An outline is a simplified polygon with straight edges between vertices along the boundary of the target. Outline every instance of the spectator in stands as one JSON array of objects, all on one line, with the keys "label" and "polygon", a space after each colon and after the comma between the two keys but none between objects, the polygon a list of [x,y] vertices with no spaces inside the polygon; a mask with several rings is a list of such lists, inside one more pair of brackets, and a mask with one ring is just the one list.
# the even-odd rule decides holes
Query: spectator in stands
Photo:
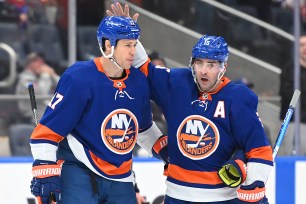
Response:
[{"label": "spectator in stands", "polygon": [[[302,93],[300,97],[301,108],[300,112],[301,126],[300,133],[301,138],[300,145],[300,152],[302,155],[306,155],[306,96],[306,80],[305,82],[306,74],[306,33],[302,33],[300,39],[300,80],[301,84],[300,85],[300,89]],[[282,72],[280,78],[280,88],[279,93],[281,97],[281,110],[280,119],[283,120],[287,111],[290,102],[294,91],[294,69],[293,62],[291,62],[284,67],[283,66]],[[280,154],[284,154],[289,155],[293,153],[294,149],[294,125],[292,122],[288,127],[286,135],[282,146],[280,149]]]},{"label": "spectator in stands", "polygon": [[[306,29],[306,4],[305,0],[300,0],[299,2],[300,8],[301,24],[302,29],[305,31]],[[281,0],[281,5],[283,8],[291,10],[291,11],[294,10],[294,5],[295,1],[293,0]]]},{"label": "spectator in stands", "polygon": [[167,67],[165,59],[162,57],[160,55],[157,51],[153,51],[149,56],[149,57],[151,60],[153,64],[163,67]]},{"label": "spectator in stands", "polygon": [[42,5],[43,3],[44,9],[44,13],[46,17],[47,23],[51,25],[55,25],[56,20],[57,16],[58,8],[58,0],[41,0]]},{"label": "spectator in stands", "polygon": [[19,31],[19,35],[20,37],[19,42],[22,46],[26,53],[28,53],[30,49],[29,45],[28,36],[29,35],[28,30],[30,21],[29,18],[29,13],[30,9],[26,1],[24,0],[7,0],[7,4],[12,6],[17,17],[17,26]]},{"label": "spectator in stands", "polygon": [[18,25],[19,29],[24,30],[26,30],[28,26],[28,18],[29,8],[26,1],[24,0],[7,0],[6,3],[13,6],[16,13],[17,13],[18,19]]},{"label": "spectator in stands", "polygon": [[[53,68],[48,65],[40,54],[36,53],[31,53],[27,56],[25,68],[18,77],[18,81],[16,87],[15,93],[19,95],[28,95],[28,84],[33,83],[35,90],[35,95],[42,95],[47,96],[45,95],[53,94],[54,89],[59,79],[59,77],[56,73]],[[31,109],[30,100],[20,100],[18,103],[19,111],[23,114],[25,122],[33,122],[32,110]],[[41,116],[44,112],[44,110],[49,100],[37,100],[38,115]]]}]

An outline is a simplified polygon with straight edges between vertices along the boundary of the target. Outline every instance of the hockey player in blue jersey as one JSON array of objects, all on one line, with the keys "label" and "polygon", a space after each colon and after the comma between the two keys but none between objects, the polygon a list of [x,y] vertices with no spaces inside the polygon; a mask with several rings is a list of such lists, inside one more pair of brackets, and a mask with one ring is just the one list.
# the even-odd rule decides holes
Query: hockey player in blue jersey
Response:
[{"label": "hockey player in blue jersey", "polygon": [[[229,54],[227,44],[223,37],[203,35],[193,47],[190,68],[157,68],[150,62],[144,49],[139,42],[137,46],[137,51],[134,66],[139,67],[147,77],[150,85],[151,97],[161,108],[166,118],[168,130],[168,144],[169,164],[166,172],[167,178],[166,184],[167,188],[164,204],[208,203],[212,204],[251,203],[268,203],[265,193],[265,183],[273,167],[272,150],[257,112],[258,98],[250,89],[243,85],[234,84],[224,75],[228,66],[227,62]],[[127,5],[124,11],[118,2],[112,5],[113,12],[107,11],[108,15],[124,15],[129,14]],[[238,148],[243,150],[242,160],[230,158]],[[247,165],[248,171],[246,175],[243,157],[247,157]]]},{"label": "hockey player in blue jersey", "polygon": [[[266,203],[265,190],[265,183],[273,166],[272,150],[266,136],[261,122],[257,113],[258,97],[246,86],[233,84],[224,74],[227,68],[228,51],[227,44],[222,37],[204,35],[193,48],[190,68],[168,69],[157,68],[148,61],[141,66],[141,70],[147,75],[150,86],[152,99],[160,106],[166,118],[168,130],[168,147],[169,161],[167,173],[165,204],[171,204],[196,202],[203,203]],[[225,171],[218,174],[218,172],[234,153],[237,148],[241,149],[246,152],[248,172],[245,180],[241,180],[242,185],[238,188],[227,187],[221,180],[220,175],[226,180]],[[245,171],[242,163],[236,160],[229,164],[238,166],[240,171]]]},{"label": "hockey player in blue jersey", "polygon": [[[258,98],[247,86],[233,84],[224,74],[227,68],[228,52],[228,45],[222,37],[204,35],[193,48],[190,68],[168,69],[157,68],[147,61],[140,69],[147,75],[151,90],[151,97],[161,108],[166,118],[168,130],[168,145],[169,163],[167,173],[167,189],[165,199],[165,204],[171,204],[195,202],[204,203],[266,203],[265,190],[265,183],[273,166],[272,151],[257,112]],[[248,170],[246,178],[238,189],[225,186],[217,173],[234,153],[237,148],[242,149],[248,160],[247,164]],[[243,164],[234,161],[233,165],[240,166],[239,171],[244,171]]]},{"label": "hockey player in blue jersey", "polygon": [[[138,24],[128,17],[105,17],[98,26],[97,37],[102,56],[89,61],[77,62],[67,69],[60,79],[52,99],[48,105],[44,114],[31,136],[30,144],[34,160],[33,167],[33,179],[31,183],[31,193],[37,197],[38,203],[47,204],[51,193],[58,203],[69,204],[83,203],[94,204],[133,204],[137,203],[133,184],[134,178],[131,173],[132,161],[132,150],[136,142],[139,133],[148,139],[145,146],[150,148],[150,152],[158,157],[161,148],[158,141],[154,147],[153,145],[162,134],[153,122],[150,106],[149,87],[146,77],[139,69],[135,69],[132,65],[135,55],[135,47],[140,34],[140,30]],[[157,137],[146,137],[146,134]],[[61,159],[65,162],[60,164]]]}]

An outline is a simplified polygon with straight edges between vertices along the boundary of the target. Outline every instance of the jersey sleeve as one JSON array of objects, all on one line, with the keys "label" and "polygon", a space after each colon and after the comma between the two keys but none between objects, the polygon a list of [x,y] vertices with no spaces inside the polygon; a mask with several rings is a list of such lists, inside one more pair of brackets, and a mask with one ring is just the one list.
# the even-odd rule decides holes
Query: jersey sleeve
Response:
[{"label": "jersey sleeve", "polygon": [[150,94],[148,89],[145,93],[145,97],[143,106],[142,111],[142,115],[141,120],[139,126],[139,131],[140,133],[148,129],[152,124],[153,119],[152,114],[152,112],[150,102]]},{"label": "jersey sleeve", "polygon": [[150,98],[156,102],[158,106],[167,102],[168,98],[168,91],[171,86],[170,77],[171,79],[171,72],[169,68],[155,66],[153,63],[151,63],[149,59],[148,60],[145,64],[140,67],[140,69],[147,77],[149,82],[150,88]]},{"label": "jersey sleeve", "polygon": [[[143,107],[143,119],[140,125],[139,135],[138,136],[137,143],[144,149],[152,156],[152,149],[157,140],[159,139],[162,134],[162,133],[153,120],[150,100],[146,100],[145,99],[145,103]],[[150,90],[149,92],[149,90],[145,92],[149,95],[146,95],[148,99],[149,99]],[[154,66],[152,66],[152,73],[154,73]],[[154,84],[153,82],[151,85],[150,83],[151,89],[152,92],[152,87]],[[150,80],[150,77],[148,77],[148,80]]]},{"label": "jersey sleeve", "polygon": [[248,174],[246,182],[251,183],[257,180],[261,181],[266,182],[269,174],[273,166],[272,149],[269,143],[262,124],[257,111],[258,99],[256,95],[250,90],[246,86],[240,90],[238,90],[234,93],[240,93],[234,95],[235,99],[231,107],[230,113],[232,130],[236,140],[241,148],[245,150],[248,161],[247,163],[248,169]]},{"label": "jersey sleeve", "polygon": [[48,160],[52,161],[56,161],[56,156],[57,146],[60,141],[71,132],[74,127],[81,118],[86,106],[89,101],[89,94],[85,94],[86,92],[90,93],[90,91],[85,91],[81,84],[77,83],[71,76],[67,74],[63,74],[59,82],[54,95],[49,103],[43,116],[40,122],[34,130],[31,136],[30,143],[32,152],[34,159]]}]

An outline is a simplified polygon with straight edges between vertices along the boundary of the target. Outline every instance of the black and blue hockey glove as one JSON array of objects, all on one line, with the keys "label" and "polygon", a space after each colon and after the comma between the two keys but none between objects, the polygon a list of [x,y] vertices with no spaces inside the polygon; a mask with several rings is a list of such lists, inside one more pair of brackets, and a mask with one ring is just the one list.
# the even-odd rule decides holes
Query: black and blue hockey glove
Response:
[{"label": "black and blue hockey glove", "polygon": [[33,164],[32,172],[33,176],[33,180],[32,178],[30,189],[31,187],[31,193],[37,198],[38,204],[49,204],[49,201],[51,194],[54,201],[59,201],[60,199],[61,187],[60,175],[61,171],[61,165],[55,162],[49,161],[39,160],[35,160]]},{"label": "black and blue hockey glove", "polygon": [[241,185],[239,189],[237,191],[237,196],[239,200],[238,204],[269,204],[268,200],[265,195],[265,186],[264,182],[260,181],[256,181],[249,185]]}]

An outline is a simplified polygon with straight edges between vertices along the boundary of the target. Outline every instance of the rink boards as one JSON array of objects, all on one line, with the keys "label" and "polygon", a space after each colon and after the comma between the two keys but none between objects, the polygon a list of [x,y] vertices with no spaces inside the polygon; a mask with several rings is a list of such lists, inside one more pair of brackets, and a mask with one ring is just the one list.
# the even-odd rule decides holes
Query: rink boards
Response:
[{"label": "rink boards", "polygon": [[[274,171],[272,172],[267,184],[267,194],[270,204],[306,204],[306,157],[280,157],[276,159]],[[22,204],[35,204],[34,198],[30,193],[31,170],[32,159],[27,157],[23,157],[11,158],[0,158],[0,191],[1,203]],[[162,174],[163,170],[163,163],[151,158],[134,158],[133,168],[136,173],[136,178],[141,194],[146,196],[148,201],[152,204],[159,196],[163,196],[166,188],[165,183],[165,178]]]}]

